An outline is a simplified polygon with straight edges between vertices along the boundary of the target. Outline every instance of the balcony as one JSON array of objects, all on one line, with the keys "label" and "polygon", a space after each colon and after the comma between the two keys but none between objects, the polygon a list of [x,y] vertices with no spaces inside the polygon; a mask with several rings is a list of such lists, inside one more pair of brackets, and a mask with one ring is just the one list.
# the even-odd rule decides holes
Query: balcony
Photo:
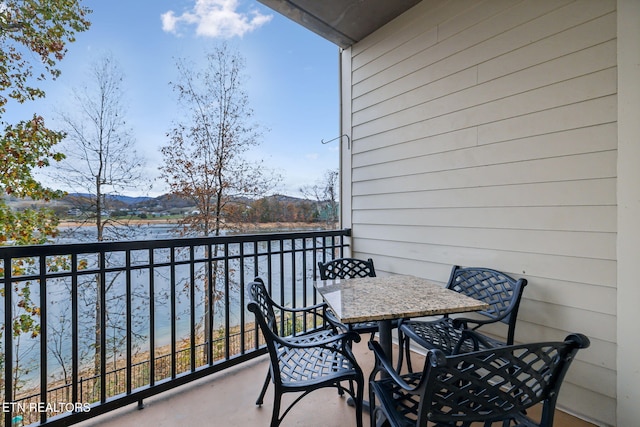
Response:
[{"label": "balcony", "polygon": [[[316,276],[316,263],[346,254],[350,230],[330,231],[277,233],[200,238],[13,247],[0,247],[1,314],[5,325],[13,325],[12,331],[3,328],[0,349],[2,414],[0,425],[71,425],[133,403],[141,405],[148,398],[260,356],[266,352],[252,318],[245,308],[244,284],[259,275],[269,283],[269,291],[279,303],[300,306],[316,303],[318,298],[312,284]],[[281,327],[306,330],[318,326],[305,319],[281,319]]]},{"label": "balcony", "polygon": [[[181,425],[187,426],[202,425],[218,425],[217,421],[210,424],[209,420],[219,420],[220,425],[231,426],[268,426],[271,418],[272,385],[267,393],[263,407],[259,408],[254,404],[268,367],[268,359],[266,355],[204,379],[147,400],[144,408],[140,410],[133,405],[118,410],[81,424],[82,427],[122,427],[148,425],[159,427]],[[334,389],[316,390],[298,403],[284,419],[282,426],[326,426],[342,427],[355,425],[355,414],[353,409],[346,404],[346,399],[339,397]],[[366,338],[354,346],[354,352],[366,375],[373,367],[373,356],[366,346]],[[592,427],[594,425],[557,410],[554,426],[559,427]],[[364,426],[369,425],[369,416],[365,413],[363,421]],[[418,355],[415,362],[422,363]],[[292,398],[285,395],[285,399]]]},{"label": "balcony", "polygon": [[[84,426],[199,425],[216,418],[224,425],[269,425],[272,397],[268,392],[263,409],[254,404],[269,364],[258,331],[254,328],[252,316],[245,311],[244,284],[258,276],[268,279],[271,294],[281,303],[300,307],[319,301],[313,286],[317,262],[345,255],[349,247],[350,230],[309,232],[277,233],[202,238],[0,248],[1,313],[5,325],[14,325],[14,334],[3,330],[0,352],[3,411],[0,426],[44,425],[51,426],[79,424]],[[302,400],[286,417],[283,425],[355,425],[354,412],[334,390],[321,390]],[[371,370],[373,358],[363,341],[354,349],[365,373]],[[316,327],[305,319],[281,319],[281,328],[304,330]],[[591,425],[559,412],[556,426],[586,426]]]}]

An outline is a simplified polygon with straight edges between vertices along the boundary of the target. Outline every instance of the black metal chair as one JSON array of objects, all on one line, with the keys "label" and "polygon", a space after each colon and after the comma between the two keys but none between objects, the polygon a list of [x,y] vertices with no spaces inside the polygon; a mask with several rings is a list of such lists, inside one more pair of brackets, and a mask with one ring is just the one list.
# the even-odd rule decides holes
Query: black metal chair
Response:
[{"label": "black metal chair", "polygon": [[[256,404],[261,405],[270,380],[274,382],[274,403],[270,427],[278,426],[286,415],[296,403],[312,391],[326,387],[336,387],[341,393],[344,389],[354,400],[356,411],[356,425],[362,427],[362,418],[364,379],[362,371],[355,359],[350,347],[351,342],[361,340],[356,333],[348,331],[323,314],[327,305],[319,304],[314,306],[296,309],[280,306],[271,299],[262,279],[257,278],[248,284],[250,301],[247,308],[253,313],[265,339],[270,357],[270,369]],[[332,326],[328,328],[295,335],[296,316],[320,316]],[[302,392],[280,416],[281,399],[283,394],[290,392]],[[294,318],[292,331],[282,332],[278,326],[278,320],[289,315]],[[340,384],[348,381],[348,389]]]},{"label": "black metal chair", "polygon": [[[318,262],[319,275],[321,280],[345,279],[352,278],[376,277],[376,274],[373,260],[369,258],[365,260],[353,258],[338,258],[324,263]],[[378,322],[373,321],[371,322],[364,322],[347,325],[349,329],[361,334],[371,333],[371,340],[378,331]],[[397,327],[399,321],[394,321],[392,326]]]},{"label": "black metal chair", "polygon": [[370,257],[366,260],[351,258],[338,258],[324,263],[318,262],[320,278],[323,280],[340,279],[362,277],[376,277],[375,267],[372,259]]},{"label": "black metal chair", "polygon": [[[370,379],[371,426],[379,425],[385,418],[391,427],[428,426],[438,427],[451,426],[470,426],[472,422],[481,422],[487,427],[494,422],[502,422],[504,426],[551,427],[560,386],[568,369],[578,350],[590,346],[588,338],[581,334],[571,334],[562,342],[548,342],[496,347],[478,351],[447,356],[439,349],[429,350],[422,372],[399,375],[385,357],[380,345],[374,341],[369,341],[369,346],[375,353],[376,363]],[[539,421],[526,416],[527,408],[542,403],[542,413]],[[375,379],[377,373],[385,373],[382,379]]]},{"label": "black metal chair", "polygon": [[[463,329],[470,329],[475,330],[487,324],[501,322],[508,325],[506,341],[501,341],[485,335],[484,339],[494,346],[510,345],[514,343],[516,321],[523,290],[527,283],[526,279],[515,279],[499,271],[487,268],[472,267],[466,268],[453,266],[447,288],[482,301],[489,304],[489,308],[478,312],[479,316],[473,318],[463,317],[454,318],[447,316],[434,320],[426,321],[403,319],[398,326],[400,348],[404,349],[408,370],[412,370],[410,354],[410,340],[414,340],[418,344],[427,349],[439,349],[446,354],[451,354],[461,338]],[[460,351],[474,351],[469,342],[463,342]],[[399,356],[398,367],[399,371],[402,364],[402,350]]]}]

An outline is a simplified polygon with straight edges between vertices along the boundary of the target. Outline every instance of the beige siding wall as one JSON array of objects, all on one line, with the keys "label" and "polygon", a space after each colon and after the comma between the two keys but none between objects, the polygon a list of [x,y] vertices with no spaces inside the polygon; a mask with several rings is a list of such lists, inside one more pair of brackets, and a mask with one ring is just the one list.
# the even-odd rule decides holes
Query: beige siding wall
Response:
[{"label": "beige siding wall", "polygon": [[559,406],[606,425],[615,425],[616,397],[616,225],[617,123],[616,2],[604,0],[485,0],[427,0],[344,53],[343,62],[352,66],[342,93],[351,97],[343,116],[343,126],[351,127],[352,151],[343,151],[343,162],[352,166],[344,176],[344,185],[352,193],[351,208],[344,221],[352,225],[356,255],[375,258],[377,271],[414,274],[445,282],[452,264],[490,266],[529,280],[520,314],[516,340],[562,339],[570,331],[584,332],[593,341],[590,349],[579,354],[563,387]]}]

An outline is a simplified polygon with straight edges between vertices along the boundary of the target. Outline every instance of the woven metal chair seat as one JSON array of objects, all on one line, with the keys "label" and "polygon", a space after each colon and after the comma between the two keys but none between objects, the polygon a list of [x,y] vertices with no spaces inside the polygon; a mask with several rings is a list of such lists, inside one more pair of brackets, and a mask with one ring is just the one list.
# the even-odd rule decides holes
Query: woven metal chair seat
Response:
[{"label": "woven metal chair seat", "polygon": [[[451,318],[444,318],[428,322],[424,321],[408,321],[402,323],[404,335],[428,349],[438,348],[446,354],[452,354],[454,349],[462,337],[462,329],[454,325]],[[468,350],[471,346],[467,345],[464,348]]]},{"label": "woven metal chair seat", "polygon": [[[411,321],[404,322],[405,330],[405,334],[411,339],[422,344],[429,349],[439,349],[448,355],[474,351],[478,350],[478,341],[462,340],[468,330],[461,328],[452,318],[443,318],[438,320],[429,322]],[[478,339],[481,339],[480,348],[488,348],[503,345],[506,343],[490,337],[486,335],[480,335]]]},{"label": "woven metal chair seat", "polygon": [[[474,422],[481,422],[488,426],[493,422],[509,420],[509,426],[549,427],[553,425],[553,416],[557,397],[563,378],[578,350],[590,346],[588,338],[580,334],[571,334],[562,342],[550,342],[505,346],[451,356],[447,356],[440,350],[429,350],[422,372],[400,375],[391,367],[377,341],[368,343],[376,355],[376,365],[370,379],[370,398],[373,421],[386,419],[392,427],[426,426],[428,421],[436,426],[467,426]],[[543,403],[543,414],[540,420],[533,420],[525,415],[527,409],[539,403]],[[383,371],[387,376],[376,381],[376,375]]]},{"label": "woven metal chair seat", "polygon": [[[463,329],[471,329],[476,330],[487,324],[500,322],[507,325],[507,336],[505,341],[494,339],[484,335],[485,340],[495,345],[511,345],[514,341],[517,315],[523,290],[527,283],[526,279],[515,279],[501,272],[492,269],[475,267],[465,268],[454,266],[448,283],[447,288],[487,303],[490,308],[477,312],[480,315],[472,318],[464,317],[451,318],[446,316],[439,319],[427,321],[411,320],[402,320],[398,326],[401,347],[403,347],[409,369],[412,370],[409,345],[410,340],[427,349],[440,349],[447,355],[451,354],[461,338]],[[474,348],[463,342],[459,347],[460,351],[472,351]]]},{"label": "woven metal chair seat", "polygon": [[318,347],[306,348],[294,348],[282,346],[277,346],[279,370],[282,384],[289,387],[299,387],[304,388],[310,385],[333,378],[337,378],[354,373],[354,364],[346,357],[342,354],[335,351],[335,348]]}]

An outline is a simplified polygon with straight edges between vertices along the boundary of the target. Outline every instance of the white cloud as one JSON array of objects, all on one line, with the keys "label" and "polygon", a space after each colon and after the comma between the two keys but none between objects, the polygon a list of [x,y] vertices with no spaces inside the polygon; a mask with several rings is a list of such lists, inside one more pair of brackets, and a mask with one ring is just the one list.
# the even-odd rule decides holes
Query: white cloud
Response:
[{"label": "white cloud", "polygon": [[181,15],[177,15],[171,10],[161,15],[163,31],[177,33],[182,25],[196,25],[196,34],[203,36],[215,38],[230,38],[243,35],[254,30],[267,23],[272,19],[272,15],[263,15],[256,9],[243,12],[239,11],[239,0],[196,0],[193,10],[185,12]]},{"label": "white cloud", "polygon": [[161,15],[162,25],[162,27],[163,31],[168,32],[176,32],[176,28],[177,20],[173,11],[169,11]]}]

